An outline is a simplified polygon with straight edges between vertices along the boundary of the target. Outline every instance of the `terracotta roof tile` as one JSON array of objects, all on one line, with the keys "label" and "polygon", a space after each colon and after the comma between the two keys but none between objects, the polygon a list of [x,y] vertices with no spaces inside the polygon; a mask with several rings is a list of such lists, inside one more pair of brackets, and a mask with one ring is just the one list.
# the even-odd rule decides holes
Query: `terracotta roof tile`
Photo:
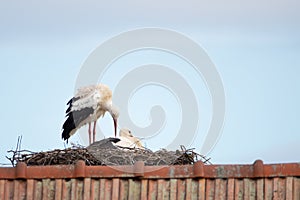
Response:
[{"label": "terracotta roof tile", "polygon": [[257,161],[252,165],[204,165],[200,162],[193,165],[181,166],[149,167],[139,163],[134,166],[119,166],[114,168],[106,166],[85,166],[84,162],[80,162],[75,165],[61,166],[27,166],[21,163],[16,167],[10,167],[0,168],[0,199],[78,199],[219,199],[300,199],[300,163],[274,164],[270,164],[264,165],[262,161]]}]

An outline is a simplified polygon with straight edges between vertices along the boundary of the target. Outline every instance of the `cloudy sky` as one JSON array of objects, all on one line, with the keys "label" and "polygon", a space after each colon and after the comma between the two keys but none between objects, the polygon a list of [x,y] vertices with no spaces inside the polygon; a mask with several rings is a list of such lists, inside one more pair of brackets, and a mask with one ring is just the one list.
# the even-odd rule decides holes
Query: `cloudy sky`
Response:
[{"label": "cloudy sky", "polygon": [[[0,116],[1,128],[0,163],[7,163],[6,151],[15,148],[18,136],[23,135],[22,148],[37,151],[44,151],[56,148],[64,148],[64,144],[60,137],[61,128],[64,118],[65,103],[74,93],[77,78],[84,62],[93,51],[104,42],[115,36],[130,30],[148,27],[155,27],[172,30],[181,33],[199,44],[206,52],[215,65],[223,82],[226,99],[226,110],[224,127],[216,145],[208,154],[213,163],[251,163],[260,158],[266,163],[283,162],[295,162],[300,160],[300,130],[299,126],[300,112],[300,36],[300,2],[295,0],[279,1],[252,1],[244,2],[235,0],[227,1],[125,1],[121,2],[113,1],[67,1],[17,1],[1,2],[0,11],[0,64],[1,68],[0,79],[1,103],[2,107]],[[156,63],[167,63],[174,66],[180,73],[180,66],[176,67],[177,59],[161,52],[142,52],[120,59],[100,81],[109,84],[113,89],[122,74],[118,76],[118,66],[134,66],[152,62],[150,58]],[[128,107],[134,121],[142,126],[149,123],[149,107],[154,104],[159,104],[159,100],[146,98],[147,90],[135,97],[135,101],[145,102],[145,113],[142,107],[134,104]],[[205,120],[197,127],[202,131],[208,126],[210,113],[208,98],[199,96],[199,108],[205,112],[200,118]],[[176,108],[176,101],[164,90],[157,88],[162,101],[171,98],[166,108],[180,114],[180,109]],[[162,131],[156,140],[162,140],[172,130],[177,128],[180,118],[165,124],[169,131]],[[108,117],[98,125],[108,137],[112,128]],[[200,132],[191,146],[200,151],[203,137]],[[167,142],[155,147],[149,140],[146,147],[153,148],[165,147]],[[193,71],[181,72],[184,77],[193,76]],[[200,77],[191,87],[198,91],[197,81],[204,83]],[[72,140],[76,142],[82,142],[79,136],[74,136]],[[156,94],[153,87],[150,95]]]}]

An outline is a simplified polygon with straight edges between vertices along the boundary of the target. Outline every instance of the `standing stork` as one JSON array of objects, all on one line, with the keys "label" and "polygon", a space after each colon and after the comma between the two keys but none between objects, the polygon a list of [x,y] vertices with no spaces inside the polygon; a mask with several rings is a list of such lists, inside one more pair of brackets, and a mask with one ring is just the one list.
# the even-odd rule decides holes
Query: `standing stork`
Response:
[{"label": "standing stork", "polygon": [[[97,84],[99,85],[94,85],[83,87],[78,90],[76,95],[68,101],[67,105],[70,105],[66,111],[66,116],[67,118],[63,125],[62,138],[68,142],[68,138],[74,134],[78,129],[88,123],[89,144],[95,142],[96,128],[96,123],[98,118],[104,116],[105,112],[109,112],[113,119],[114,123],[114,133],[116,138],[117,126],[117,121],[119,114],[118,110],[112,103],[112,93],[108,86],[101,84]],[[91,124],[93,121],[93,132],[91,129]],[[92,136],[92,131],[93,133],[93,139]]]}]

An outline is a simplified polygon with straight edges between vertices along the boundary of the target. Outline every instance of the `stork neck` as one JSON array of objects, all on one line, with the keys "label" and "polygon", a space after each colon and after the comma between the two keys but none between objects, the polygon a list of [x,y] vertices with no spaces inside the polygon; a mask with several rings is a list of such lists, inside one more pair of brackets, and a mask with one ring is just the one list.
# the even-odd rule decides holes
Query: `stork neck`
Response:
[{"label": "stork neck", "polygon": [[115,107],[112,103],[108,108],[108,110],[107,110],[115,120],[116,119],[119,117],[119,112],[117,108],[118,107]]}]

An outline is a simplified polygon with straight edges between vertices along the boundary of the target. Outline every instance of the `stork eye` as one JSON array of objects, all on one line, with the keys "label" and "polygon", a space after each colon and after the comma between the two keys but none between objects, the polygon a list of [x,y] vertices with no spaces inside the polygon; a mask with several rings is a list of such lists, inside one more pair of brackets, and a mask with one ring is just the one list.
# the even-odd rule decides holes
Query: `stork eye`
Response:
[{"label": "stork eye", "polygon": [[129,130],[130,135],[131,133],[131,131]]}]

